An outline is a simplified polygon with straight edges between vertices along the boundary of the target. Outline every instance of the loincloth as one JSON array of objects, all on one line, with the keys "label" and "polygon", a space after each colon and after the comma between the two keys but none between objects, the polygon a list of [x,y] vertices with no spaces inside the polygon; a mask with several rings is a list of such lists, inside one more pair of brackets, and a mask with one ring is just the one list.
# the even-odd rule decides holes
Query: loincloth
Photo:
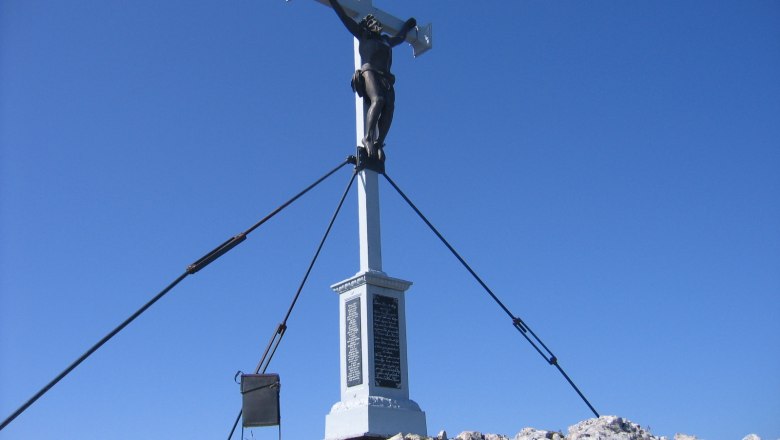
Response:
[{"label": "loincloth", "polygon": [[392,90],[395,82],[395,76],[391,73],[363,66],[363,68],[356,70],[351,81],[351,85],[353,92],[357,93],[359,97],[363,97],[366,95],[364,72],[370,71],[375,73],[379,80],[381,87],[388,91]]}]

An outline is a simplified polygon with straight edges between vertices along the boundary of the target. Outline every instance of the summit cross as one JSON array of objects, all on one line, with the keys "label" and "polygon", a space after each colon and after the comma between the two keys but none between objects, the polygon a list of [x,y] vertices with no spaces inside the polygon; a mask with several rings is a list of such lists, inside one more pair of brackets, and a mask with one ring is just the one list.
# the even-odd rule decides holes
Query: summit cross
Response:
[{"label": "summit cross", "polygon": [[331,286],[339,295],[339,353],[341,399],[333,405],[325,418],[325,440],[374,440],[385,439],[398,433],[427,435],[426,415],[417,403],[409,398],[409,374],[406,345],[406,309],[405,294],[412,282],[390,277],[383,271],[379,210],[379,174],[384,173],[384,139],[389,130],[394,110],[395,91],[393,87],[394,77],[390,71],[392,63],[392,48],[406,41],[412,46],[415,57],[432,48],[431,25],[418,26],[415,19],[402,20],[374,7],[372,0],[315,0],[324,5],[333,8],[340,21],[354,37],[355,71],[353,86],[355,92],[356,137],[358,149],[358,224],[360,244],[360,270],[354,275]]},{"label": "summit cross", "polygon": [[412,282],[390,277],[382,269],[378,175],[384,173],[384,139],[389,130],[394,110],[394,77],[390,71],[392,60],[392,48],[406,41],[412,46],[414,55],[418,56],[432,48],[431,25],[417,26],[416,19],[403,20],[373,6],[372,0],[315,0],[320,3],[333,8],[340,21],[354,37],[354,66],[353,87],[355,91],[357,163],[358,173],[358,213],[360,268],[356,274],[330,287],[339,294],[340,360],[340,400],[333,405],[325,420],[325,440],[372,440],[385,439],[400,432],[427,436],[426,416],[417,403],[410,399],[405,310],[405,294]]}]

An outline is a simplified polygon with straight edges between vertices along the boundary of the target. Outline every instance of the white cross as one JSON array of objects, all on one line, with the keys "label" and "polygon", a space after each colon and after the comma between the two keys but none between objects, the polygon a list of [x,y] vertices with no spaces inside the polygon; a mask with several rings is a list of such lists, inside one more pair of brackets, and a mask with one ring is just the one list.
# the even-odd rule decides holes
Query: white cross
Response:
[{"label": "white cross", "polygon": [[[410,400],[406,340],[405,293],[412,282],[388,277],[382,270],[378,172],[365,167],[358,174],[358,198],[360,254],[360,269],[356,275],[331,286],[339,295],[341,398],[326,416],[325,440],[364,438],[370,433],[385,438],[399,432],[427,435],[426,415],[415,401]],[[373,7],[372,0],[338,0],[349,17],[357,22],[370,13],[381,22],[386,32],[396,35],[406,22]],[[416,57],[431,48],[431,24],[416,28],[407,33],[406,39],[412,46]],[[366,107],[364,100],[355,94],[356,114],[356,145],[361,145],[364,134]],[[384,357],[381,345],[382,341],[392,347],[394,340],[397,345],[397,356]],[[359,40],[354,38],[355,70],[360,69],[362,65],[359,49]],[[396,318],[397,332],[394,339],[387,323],[392,321]],[[383,313],[381,304],[395,304]],[[327,6],[332,6],[330,0],[315,0]]]}]

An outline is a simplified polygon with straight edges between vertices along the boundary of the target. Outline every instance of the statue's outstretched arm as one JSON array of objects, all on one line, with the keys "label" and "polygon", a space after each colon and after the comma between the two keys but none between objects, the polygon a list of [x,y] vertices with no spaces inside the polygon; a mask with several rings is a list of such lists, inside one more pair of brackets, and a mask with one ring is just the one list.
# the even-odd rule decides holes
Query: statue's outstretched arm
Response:
[{"label": "statue's outstretched arm", "polygon": [[349,31],[355,38],[359,38],[360,31],[358,23],[348,16],[343,7],[339,4],[337,0],[330,0],[331,5],[335,11],[337,15]]},{"label": "statue's outstretched arm", "polygon": [[405,40],[407,35],[409,31],[417,25],[415,18],[411,18],[406,21],[402,27],[395,36],[390,37],[388,40],[390,45],[394,47],[400,44]]}]

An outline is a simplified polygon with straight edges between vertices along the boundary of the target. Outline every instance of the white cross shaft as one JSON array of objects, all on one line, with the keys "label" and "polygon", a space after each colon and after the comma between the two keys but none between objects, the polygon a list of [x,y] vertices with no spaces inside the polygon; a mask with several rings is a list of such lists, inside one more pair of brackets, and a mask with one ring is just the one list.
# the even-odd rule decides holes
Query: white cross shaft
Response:
[{"label": "white cross shaft", "polygon": [[[374,271],[382,272],[381,239],[378,174],[372,170],[364,169],[358,175],[358,204],[360,269],[358,273],[362,273]],[[356,124],[356,144],[361,145],[365,130],[365,116],[368,109],[364,99],[355,94]],[[355,37],[354,42],[354,63],[356,71],[361,68],[362,62],[359,50],[359,42]]]}]

